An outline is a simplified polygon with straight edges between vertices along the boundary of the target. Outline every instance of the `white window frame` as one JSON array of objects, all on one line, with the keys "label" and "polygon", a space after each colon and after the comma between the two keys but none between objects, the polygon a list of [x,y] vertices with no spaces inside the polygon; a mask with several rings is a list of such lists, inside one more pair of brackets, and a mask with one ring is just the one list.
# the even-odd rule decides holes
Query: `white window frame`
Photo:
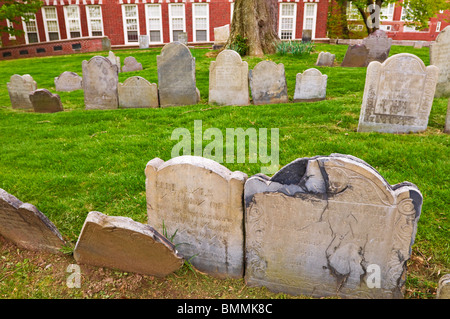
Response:
[{"label": "white window frame", "polygon": [[[381,7],[380,14],[380,21],[393,21],[393,17],[395,8],[395,3],[388,3],[388,4]],[[385,18],[382,17],[385,16]]]},{"label": "white window frame", "polygon": [[76,7],[78,15],[78,17],[77,22],[80,35],[81,38],[82,36],[81,22],[80,15],[80,10],[78,5],[66,5],[68,6],[64,6],[64,13],[66,28],[67,39],[72,39],[71,33],[69,20],[68,13],[67,11],[69,7]]},{"label": "white window frame", "polygon": [[[138,44],[139,40],[139,34],[140,36],[139,29],[139,25],[140,27],[139,20],[139,13],[137,4],[123,4],[122,7],[123,26],[124,34],[124,43],[128,45],[129,44]],[[126,7],[134,7],[136,11],[136,16],[137,36],[137,40],[135,41],[129,41],[128,38],[128,31],[127,24],[126,19],[127,21],[126,12]]]},{"label": "white window frame", "polygon": [[[8,29],[9,28],[13,28],[13,23],[8,19],[6,19]],[[16,36],[14,35],[9,34],[9,40],[16,40]]]},{"label": "white window frame", "polygon": [[182,32],[186,32],[186,21],[185,4],[183,3],[169,3],[169,26],[170,38],[170,42],[173,42],[173,28],[172,19],[174,18],[173,13],[173,9],[171,9],[175,6],[182,6],[183,10],[183,17],[182,15],[183,21],[183,28]]},{"label": "white window frame", "polygon": [[[161,4],[157,4],[151,3],[153,4],[146,4],[145,9],[146,24],[147,32],[149,39],[149,43],[163,43],[163,39],[162,12]],[[150,16],[148,12],[148,7],[158,7],[159,9],[159,16],[157,17],[159,20],[160,41],[151,41],[151,38],[150,31],[159,31],[157,30],[151,30],[149,21],[151,17]]]},{"label": "white window frame", "polygon": [[313,6],[314,8],[314,12],[312,17],[313,21],[312,26],[312,32],[311,39],[315,39],[316,28],[317,20],[317,12],[318,8],[317,3],[307,2],[306,1],[304,6],[303,21],[303,30],[305,30],[307,18],[311,18],[306,16],[307,8],[307,6]]},{"label": "white window frame", "polygon": [[231,25],[233,17],[234,11],[234,7],[235,3],[234,2],[230,2],[230,25]]},{"label": "white window frame", "polygon": [[[297,7],[297,3],[294,3],[291,2],[287,3],[280,3],[279,9],[279,13],[278,34],[280,39],[285,40],[291,40],[295,39],[296,31],[296,25]],[[285,18],[292,18],[292,29],[289,31],[293,31],[290,39],[282,39],[282,33],[285,29],[282,29],[282,19]],[[293,8],[293,16],[282,16],[283,6],[292,6]]]},{"label": "white window frame", "polygon": [[348,20],[352,20],[356,21],[357,20],[361,20],[361,17],[359,11],[356,6],[353,6],[352,1],[347,1],[347,9],[346,7],[347,18]]},{"label": "white window frame", "polygon": [[[56,41],[61,40],[60,30],[59,26],[58,17],[57,7],[53,6],[45,6],[43,7],[42,8],[42,14],[46,39],[47,43],[49,41]],[[58,40],[50,40],[48,26],[48,22],[51,21],[56,21],[58,37]],[[46,9],[49,9],[52,8],[55,10],[56,18],[54,19],[49,19],[46,15]],[[54,32],[56,31],[52,31],[50,32]]]},{"label": "white window frame", "polygon": [[[195,42],[199,42],[197,39],[197,31],[199,30],[206,31],[206,40],[200,42],[209,42],[210,40],[209,32],[210,32],[209,8],[209,3],[205,3],[201,2],[203,3],[193,3],[192,6],[192,16],[193,22],[192,20],[193,36],[193,41]],[[196,26],[196,18],[206,18],[206,29],[197,29]],[[197,7],[198,6],[205,6],[206,8],[206,16],[201,16],[197,17],[195,13],[195,7]]]},{"label": "white window frame", "polygon": [[[90,37],[94,37],[93,32],[100,32],[97,30],[92,30],[92,20],[96,20],[100,19],[100,21],[102,36],[104,35],[103,21],[102,14],[102,7],[99,5],[87,5],[86,8],[86,15],[88,27],[88,32]],[[92,7],[97,7],[99,8],[100,16],[99,18],[94,17],[91,17],[89,8],[91,8]]]},{"label": "white window frame", "polygon": [[28,36],[28,33],[36,33],[38,41],[35,43],[39,43],[40,41],[38,26],[36,21],[36,17],[35,14],[29,14],[31,15],[35,18],[30,19],[29,22],[33,22],[36,30],[35,32],[29,32],[25,21],[22,19],[23,30],[25,31],[25,40],[26,44],[30,44]]}]

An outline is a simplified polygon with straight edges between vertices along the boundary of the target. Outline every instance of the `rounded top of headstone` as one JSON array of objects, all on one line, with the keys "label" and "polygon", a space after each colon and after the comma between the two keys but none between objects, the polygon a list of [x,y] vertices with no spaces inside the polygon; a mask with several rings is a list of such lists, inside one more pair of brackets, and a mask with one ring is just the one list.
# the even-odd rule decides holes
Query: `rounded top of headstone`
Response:
[{"label": "rounded top of headstone", "polygon": [[253,71],[262,70],[284,70],[284,66],[282,62],[278,64],[272,61],[268,60],[264,60],[255,65]]},{"label": "rounded top of headstone", "polygon": [[450,42],[450,25],[449,25],[439,32],[438,36],[436,38],[436,42],[446,41]]},{"label": "rounded top of headstone", "polygon": [[165,44],[161,51],[161,56],[163,56],[169,52],[181,51],[185,51],[187,53],[192,56],[190,51],[188,47],[184,44],[178,41],[175,41]]},{"label": "rounded top of headstone", "polygon": [[125,64],[133,64],[138,63],[136,59],[136,58],[133,57],[133,56],[129,56],[125,58],[124,61]]},{"label": "rounded top of headstone", "polygon": [[[423,70],[427,69],[423,61],[417,56],[413,54],[407,53],[399,53],[401,54],[396,54],[390,57],[383,62],[383,64],[385,67],[391,64],[395,67],[399,68],[403,68],[402,64],[407,63],[412,64],[410,63],[415,63],[417,67],[421,68]],[[405,72],[409,70],[405,69]]]},{"label": "rounded top of headstone", "polygon": [[216,62],[221,63],[227,62],[230,63],[238,63],[242,63],[242,59],[240,55],[236,51],[228,49],[225,49],[219,53],[216,59]]},{"label": "rounded top of headstone", "polygon": [[314,68],[312,68],[305,70],[302,74],[302,75],[315,76],[322,76],[322,74],[319,70]]}]

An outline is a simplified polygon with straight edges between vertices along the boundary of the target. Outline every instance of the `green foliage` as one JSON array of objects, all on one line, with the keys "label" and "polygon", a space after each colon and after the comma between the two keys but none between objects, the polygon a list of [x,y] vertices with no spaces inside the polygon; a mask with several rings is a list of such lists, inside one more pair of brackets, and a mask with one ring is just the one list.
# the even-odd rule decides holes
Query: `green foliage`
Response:
[{"label": "green foliage", "polygon": [[237,35],[233,42],[232,43],[228,45],[227,49],[233,50],[240,54],[242,56],[243,56],[247,55],[249,48],[248,43],[248,39],[245,37],[240,36],[242,35]]},{"label": "green foliage", "polygon": [[[7,0],[3,0],[0,9],[0,21],[8,19],[12,22],[19,24],[22,20],[22,18],[27,22],[42,6],[44,1],[38,0],[27,0],[19,1]],[[17,30],[12,27],[8,27],[6,26],[0,26],[0,33],[6,32],[12,35],[19,35],[23,33],[23,30]]]},{"label": "green foliage", "polygon": [[276,45],[276,53],[282,56],[284,56],[290,53],[294,56],[300,57],[299,56],[309,55],[312,51],[315,45],[311,42],[291,41],[279,41]]}]

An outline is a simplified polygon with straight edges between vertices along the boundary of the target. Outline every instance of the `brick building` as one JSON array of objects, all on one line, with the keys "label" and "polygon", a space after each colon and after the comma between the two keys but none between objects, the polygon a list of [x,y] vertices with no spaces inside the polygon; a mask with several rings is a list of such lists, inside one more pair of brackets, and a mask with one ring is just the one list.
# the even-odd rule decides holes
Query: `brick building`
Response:
[{"label": "brick building", "polygon": [[[44,0],[44,6],[35,14],[31,20],[14,26],[25,31],[23,36],[12,37],[7,34],[2,34],[2,45],[5,47],[57,41],[105,36],[109,38],[112,47],[131,46],[137,46],[139,35],[148,35],[150,39],[150,44],[159,45],[176,40],[180,32],[187,32],[189,44],[214,42],[214,28],[230,24],[235,0]],[[278,31],[281,39],[301,39],[303,29],[312,29],[312,39],[326,38],[326,29],[328,6],[329,0],[279,0]],[[11,23],[8,21],[0,21],[0,23]]]}]

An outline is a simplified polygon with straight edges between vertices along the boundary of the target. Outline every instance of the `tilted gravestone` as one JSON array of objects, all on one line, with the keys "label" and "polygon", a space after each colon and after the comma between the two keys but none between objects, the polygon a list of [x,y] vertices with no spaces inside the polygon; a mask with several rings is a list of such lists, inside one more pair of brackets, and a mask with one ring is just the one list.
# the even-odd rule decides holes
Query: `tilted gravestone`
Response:
[{"label": "tilted gravestone", "polygon": [[213,160],[195,156],[179,156],[165,162],[158,158],[151,160],[146,167],[146,184],[148,223],[161,232],[165,229],[169,238],[175,234],[173,241],[181,255],[192,263],[194,267],[201,271],[217,277],[242,278],[244,266],[243,246],[244,242],[243,217],[243,188],[247,175],[237,171],[233,172]]},{"label": "tilted gravestone", "polygon": [[143,70],[142,64],[138,62],[137,61],[134,57],[130,56],[124,59],[124,64],[122,68],[122,72],[129,72]]},{"label": "tilted gravestone", "polygon": [[416,185],[406,182],[392,186],[373,168],[362,160],[349,155],[333,154],[332,155],[297,159],[284,167],[270,178],[261,174],[250,177],[246,182],[244,193],[246,212],[245,222],[246,236],[246,258],[245,281],[250,286],[265,286],[273,291],[297,295],[302,294],[318,297],[337,296],[348,298],[402,298],[406,276],[406,263],[410,257],[421,211],[422,196]]},{"label": "tilted gravestone", "polygon": [[264,104],[286,103],[289,101],[287,92],[287,88],[284,65],[282,63],[278,64],[271,61],[261,61],[253,68],[255,69],[249,71],[249,79],[253,103],[254,105]]},{"label": "tilted gravestone", "polygon": [[13,109],[32,109],[33,107],[29,98],[29,94],[37,89],[37,84],[33,79],[28,73],[22,76],[15,74],[10,77],[10,82],[7,83],[7,87],[10,98],[11,104]]},{"label": "tilted gravestone", "polygon": [[388,58],[392,43],[392,39],[387,36],[386,32],[378,29],[367,37],[363,39],[363,43],[369,51],[367,58],[366,65],[373,61],[384,62]]},{"label": "tilted gravestone", "polygon": [[54,78],[55,89],[56,91],[60,91],[69,92],[82,89],[82,79],[78,74],[73,72],[65,71],[59,76]]},{"label": "tilted gravestone", "polygon": [[116,55],[111,51],[110,50],[107,58],[112,64],[117,66],[117,72],[119,73],[121,72],[121,68],[120,57],[116,57]]},{"label": "tilted gravestone", "polygon": [[56,94],[53,94],[49,91],[45,89],[39,89],[30,94],[30,99],[33,106],[34,112],[41,113],[53,113],[63,111],[63,107],[61,101],[60,96]]},{"label": "tilted gravestone", "polygon": [[218,55],[216,61],[211,62],[209,70],[209,104],[228,105],[250,105],[248,83],[248,66],[247,62],[243,61],[238,53],[232,50],[223,50]]},{"label": "tilted gravestone", "polygon": [[159,106],[158,95],[158,91],[157,84],[151,83],[145,79],[139,76],[134,76],[126,79],[123,83],[119,83],[118,90],[119,102],[119,106],[125,108],[155,108]]},{"label": "tilted gravestone", "polygon": [[367,47],[363,44],[356,44],[354,45],[349,45],[345,55],[342,63],[341,64],[342,67],[366,67],[367,65],[367,61],[369,53],[369,51]]},{"label": "tilted gravestone", "polygon": [[319,54],[315,65],[318,66],[330,66],[330,67],[334,65],[335,58],[335,54],[332,54],[328,52],[320,52]]},{"label": "tilted gravestone", "polygon": [[323,75],[320,71],[314,68],[306,69],[303,73],[298,73],[296,76],[296,83],[294,95],[294,102],[311,102],[323,100],[326,98],[327,75]]},{"label": "tilted gravestone", "polygon": [[228,24],[223,26],[215,28],[214,29],[214,40],[213,49],[215,50],[220,49],[225,45],[228,40],[230,32],[230,25]]},{"label": "tilted gravestone", "polygon": [[199,100],[199,94],[196,87],[195,64],[195,60],[187,46],[179,42],[172,42],[165,45],[162,50],[160,55],[157,56],[157,61],[159,96],[161,107],[198,104]]},{"label": "tilted gravestone", "polygon": [[358,132],[371,132],[398,133],[418,132],[426,130],[433,100],[439,71],[437,67],[432,65],[426,67],[421,59],[412,54],[402,53],[390,57],[383,64],[375,61],[368,66],[363,99],[358,126]]},{"label": "tilted gravestone", "polygon": [[88,61],[84,60],[82,63],[83,77],[82,85],[84,92],[85,109],[114,109],[118,108],[118,94],[117,90],[118,84],[118,66],[112,64],[109,59],[99,56],[94,56]]},{"label": "tilted gravestone", "polygon": [[55,225],[41,212],[32,204],[22,202],[14,196],[8,193],[4,190],[0,188],[0,235],[22,248],[35,251],[45,251],[58,254],[65,243],[61,235]]},{"label": "tilted gravestone", "polygon": [[74,251],[74,257],[77,263],[117,269],[132,272],[161,277],[165,276],[177,270],[184,264],[184,260],[177,252],[174,245],[166,238],[156,231],[149,225],[138,223],[127,217],[109,216],[94,211],[89,213],[85,221],[76,245]]},{"label": "tilted gravestone", "polygon": [[437,37],[435,42],[430,46],[430,64],[437,66],[439,69],[439,75],[437,84],[436,88],[435,97],[450,97],[450,26],[448,26],[443,30],[441,31]]}]

